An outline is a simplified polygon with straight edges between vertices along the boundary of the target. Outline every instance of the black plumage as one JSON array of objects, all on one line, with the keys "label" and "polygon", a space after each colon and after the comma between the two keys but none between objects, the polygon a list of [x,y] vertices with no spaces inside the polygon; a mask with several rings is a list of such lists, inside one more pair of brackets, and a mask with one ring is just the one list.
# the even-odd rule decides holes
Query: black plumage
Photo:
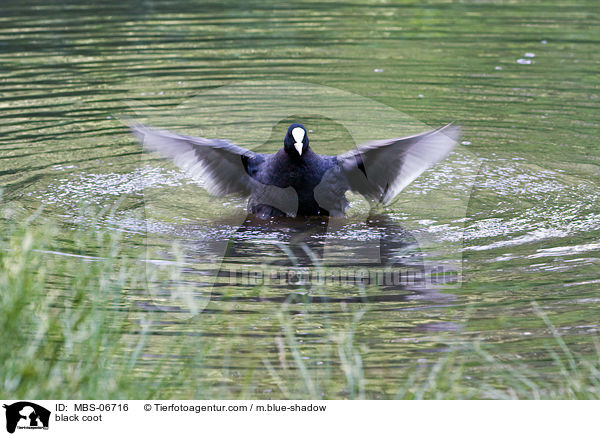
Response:
[{"label": "black plumage", "polygon": [[140,124],[132,125],[131,129],[146,149],[157,152],[164,157],[173,159],[175,164],[186,171],[193,178],[202,181],[209,194],[220,196],[232,194],[249,197],[248,208],[249,212],[263,218],[278,216],[343,216],[348,203],[344,193],[348,191],[358,192],[370,201],[389,204],[397,194],[424,171],[447,156],[456,144],[459,133],[457,126],[449,125],[436,130],[409,137],[370,142],[344,154],[336,156],[319,155],[311,149],[306,128],[296,123],[289,126],[284,141],[284,147],[274,154],[255,153],[224,140],[187,136],[160,130],[156,130]]}]

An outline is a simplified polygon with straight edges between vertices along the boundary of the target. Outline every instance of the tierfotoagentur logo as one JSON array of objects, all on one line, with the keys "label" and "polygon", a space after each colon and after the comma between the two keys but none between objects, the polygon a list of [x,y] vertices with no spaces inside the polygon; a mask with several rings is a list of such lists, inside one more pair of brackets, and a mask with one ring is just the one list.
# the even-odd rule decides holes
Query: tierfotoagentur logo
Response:
[{"label": "tierfotoagentur logo", "polygon": [[[216,290],[227,285],[257,285],[258,291],[280,287],[308,294],[325,285],[361,291],[372,285],[385,289],[430,289],[461,281],[462,261],[462,234],[469,198],[481,162],[458,143],[459,128],[451,125],[435,129],[398,110],[368,98],[339,89],[307,83],[284,81],[248,81],[214,88],[186,100],[167,112],[135,100],[127,101],[135,114],[123,119],[147,150],[159,153],[142,153],[142,168],[164,167],[160,186],[150,184],[145,190],[147,288],[155,308],[185,319],[202,312]],[[300,125],[291,131],[293,147],[302,155],[302,140],[309,136],[311,149],[320,155],[336,156],[341,165],[326,172],[314,190],[314,198],[329,214],[325,216],[295,218],[301,200],[293,189],[240,180],[248,171],[248,156],[267,155],[281,151],[287,128]],[[284,212],[285,217],[257,221],[249,206],[258,188],[261,203]],[[401,145],[391,159],[368,160],[386,145],[404,141],[414,134],[416,153]],[[433,221],[451,223],[452,237],[439,242]],[[249,200],[229,194],[233,185],[244,191],[244,184],[255,184]],[[396,167],[398,176],[386,185],[386,170]],[[382,188],[377,196],[367,189],[374,184]],[[195,159],[207,159],[210,164],[194,164]],[[232,159],[217,150],[231,151]],[[198,151],[193,147],[196,140],[202,143]],[[217,153],[197,158],[200,152]],[[364,160],[365,150],[375,150]],[[146,88],[138,93],[148,97]],[[171,164],[158,156],[171,158]],[[343,167],[357,167],[349,172]]]},{"label": "tierfotoagentur logo", "polygon": [[6,430],[10,433],[14,433],[16,429],[26,429],[30,430],[35,429],[48,429],[51,412],[45,408],[35,403],[25,401],[21,401],[8,405],[4,405],[6,417]]}]

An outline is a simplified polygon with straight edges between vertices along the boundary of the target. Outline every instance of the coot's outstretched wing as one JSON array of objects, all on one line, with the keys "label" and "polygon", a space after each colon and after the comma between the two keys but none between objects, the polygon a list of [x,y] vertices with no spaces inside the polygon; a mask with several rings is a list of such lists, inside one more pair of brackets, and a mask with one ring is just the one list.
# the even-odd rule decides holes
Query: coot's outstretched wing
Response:
[{"label": "coot's outstretched wing", "polygon": [[202,182],[206,190],[212,195],[221,196],[231,194],[249,196],[255,189],[255,182],[248,174],[265,160],[264,156],[230,143],[225,140],[196,137],[182,135],[163,130],[156,130],[141,124],[134,124],[129,126],[133,133],[147,150],[156,152],[164,157],[172,159],[177,166],[184,170],[194,179]]},{"label": "coot's outstretched wing", "polygon": [[408,137],[376,141],[368,143],[337,157],[339,167],[347,182],[348,189],[361,194],[368,199],[388,205],[396,195],[427,169],[445,158],[452,150],[456,146],[459,135],[459,127],[449,124],[439,129]]}]

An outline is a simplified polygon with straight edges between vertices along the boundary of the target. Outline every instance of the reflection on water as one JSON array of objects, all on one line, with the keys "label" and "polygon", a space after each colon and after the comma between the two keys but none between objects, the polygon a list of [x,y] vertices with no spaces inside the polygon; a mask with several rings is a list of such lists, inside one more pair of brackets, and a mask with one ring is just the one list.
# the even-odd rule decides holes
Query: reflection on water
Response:
[{"label": "reflection on water", "polygon": [[[335,218],[275,218],[265,220],[249,215],[239,227],[226,225],[224,221],[201,225],[187,224],[174,233],[157,235],[148,240],[148,262],[152,264],[155,286],[160,287],[158,306],[177,313],[177,317],[186,312],[191,316],[197,315],[208,303],[207,299],[218,301],[224,297],[218,288],[227,287],[249,290],[228,297],[228,301],[293,302],[300,294],[305,303],[361,302],[370,303],[399,302],[419,296],[434,303],[451,299],[451,294],[441,292],[445,285],[457,282],[457,272],[448,270],[446,265],[425,262],[417,239],[397,222],[386,215],[372,213],[363,220]],[[173,276],[173,269],[177,271],[177,280],[167,279],[156,272],[162,268],[167,276]],[[334,297],[331,290],[344,290],[344,297]],[[177,243],[178,253],[170,251],[174,236]],[[156,258],[172,260],[157,262]],[[218,231],[210,231],[209,227],[215,227]],[[166,283],[171,283],[176,289],[170,288]]]}]

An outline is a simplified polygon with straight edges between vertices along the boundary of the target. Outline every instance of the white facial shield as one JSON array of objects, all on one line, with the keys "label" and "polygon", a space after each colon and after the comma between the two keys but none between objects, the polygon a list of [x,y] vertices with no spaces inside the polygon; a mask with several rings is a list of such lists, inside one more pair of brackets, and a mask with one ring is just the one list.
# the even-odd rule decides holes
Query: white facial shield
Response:
[{"label": "white facial shield", "polygon": [[303,143],[303,139],[305,135],[305,130],[300,127],[297,127],[292,130],[292,135],[295,141],[294,145],[299,155],[302,155]]}]

